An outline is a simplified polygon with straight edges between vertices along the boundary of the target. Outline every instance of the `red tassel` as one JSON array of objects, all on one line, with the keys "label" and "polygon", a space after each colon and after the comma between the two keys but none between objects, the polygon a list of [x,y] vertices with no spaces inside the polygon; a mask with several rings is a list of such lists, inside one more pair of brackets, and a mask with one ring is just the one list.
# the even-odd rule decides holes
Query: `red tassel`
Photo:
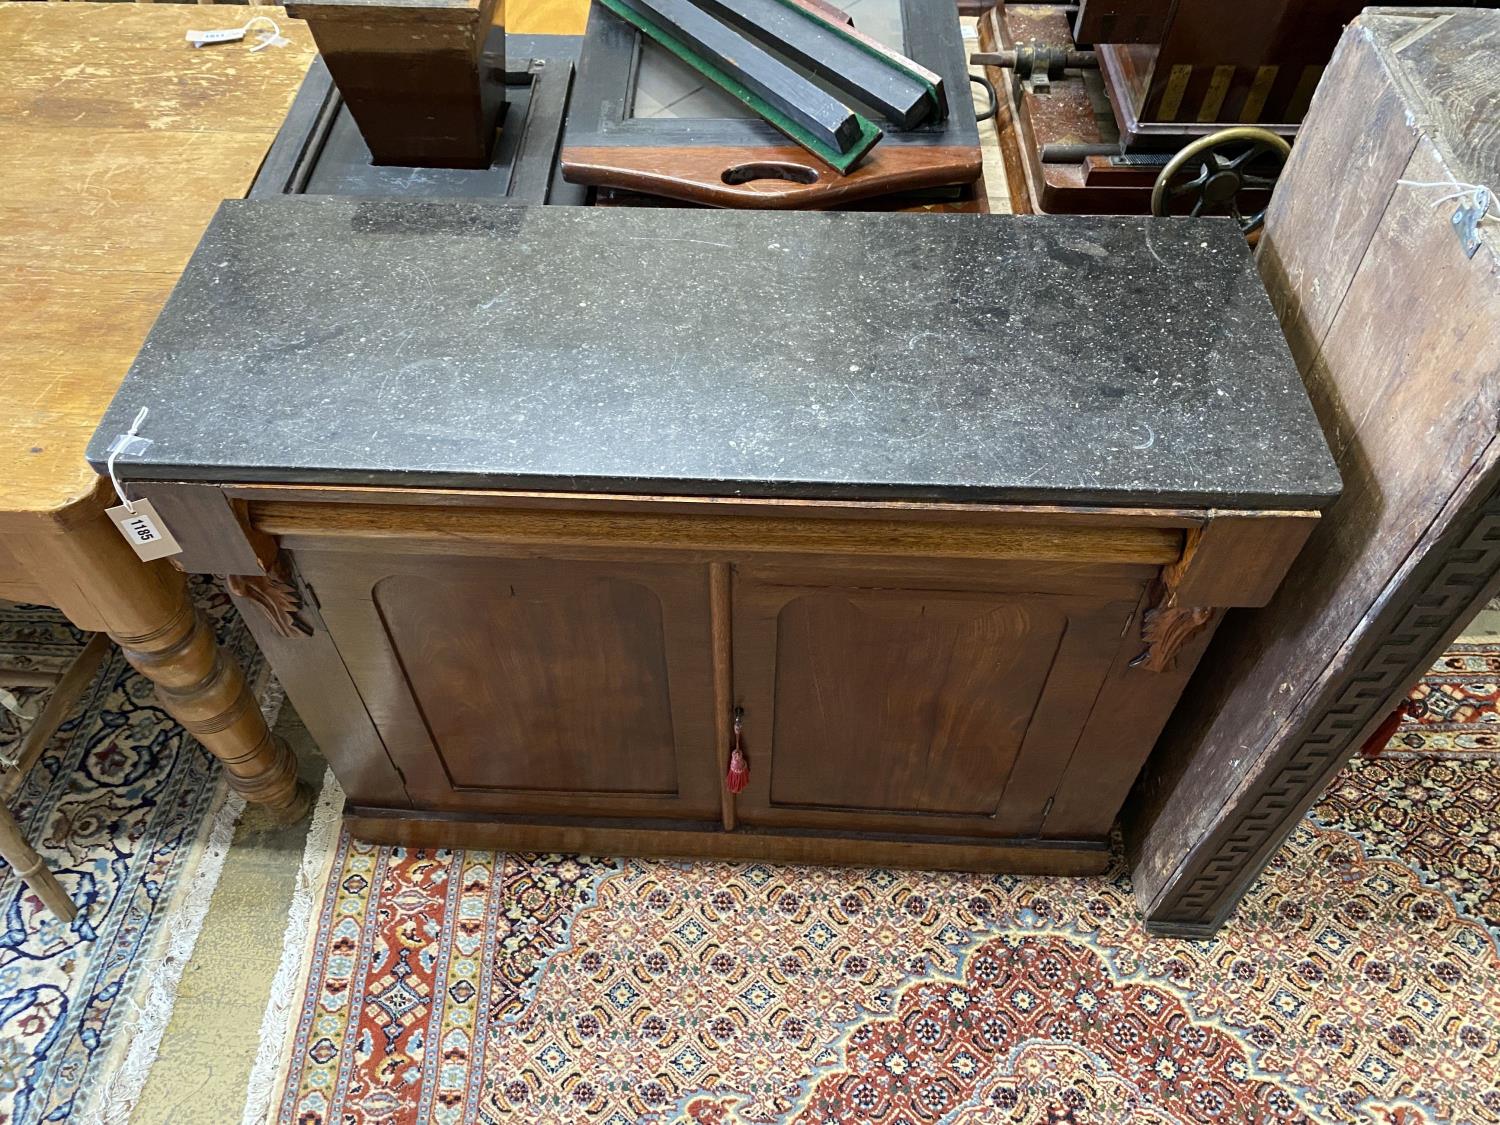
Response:
[{"label": "red tassel", "polygon": [[747,760],[741,749],[736,746],[731,755],[730,762],[726,777],[726,786],[730,793],[737,794],[743,791],[749,783],[749,768]]},{"label": "red tassel", "polygon": [[747,787],[749,779],[749,764],[742,747],[742,734],[743,712],[742,708],[736,708],[733,715],[733,738],[731,755],[725,781],[726,787],[731,794],[738,794]]},{"label": "red tassel", "polygon": [[1378,726],[1360,749],[1359,754],[1363,759],[1377,759],[1396,734],[1404,717],[1410,713],[1411,707],[1410,700],[1405,700]]}]

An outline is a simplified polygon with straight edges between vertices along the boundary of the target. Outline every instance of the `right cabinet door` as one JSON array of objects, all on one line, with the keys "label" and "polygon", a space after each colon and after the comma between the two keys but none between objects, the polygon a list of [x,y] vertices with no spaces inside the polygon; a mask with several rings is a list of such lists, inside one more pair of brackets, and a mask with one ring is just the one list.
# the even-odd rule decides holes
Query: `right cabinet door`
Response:
[{"label": "right cabinet door", "polygon": [[[884,834],[1022,837],[1041,835],[1049,803],[1076,753],[1096,700],[1109,677],[1123,667],[1135,620],[1149,575],[1004,563],[966,581],[949,575],[875,574],[745,567],[737,569],[734,590],[734,677],[751,780],[736,802],[738,816],[747,825],[875,832]],[[1099,835],[1105,833],[1116,809],[1101,811]]]}]

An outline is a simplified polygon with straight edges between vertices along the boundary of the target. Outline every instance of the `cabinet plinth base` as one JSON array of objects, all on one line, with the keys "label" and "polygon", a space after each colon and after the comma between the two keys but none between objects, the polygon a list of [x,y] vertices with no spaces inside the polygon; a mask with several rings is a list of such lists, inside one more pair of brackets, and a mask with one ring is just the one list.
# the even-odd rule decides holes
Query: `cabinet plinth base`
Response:
[{"label": "cabinet plinth base", "polygon": [[741,825],[733,832],[725,832],[705,823],[698,827],[658,827],[542,823],[461,815],[414,814],[408,811],[353,807],[346,810],[345,825],[355,838],[369,842],[410,847],[465,847],[527,852],[550,852],[650,857],[909,868],[1036,875],[1080,876],[1101,874],[1109,868],[1112,856],[1107,841],[1023,839],[978,840],[972,837],[916,838],[894,834],[840,834],[800,830],[784,833]]}]

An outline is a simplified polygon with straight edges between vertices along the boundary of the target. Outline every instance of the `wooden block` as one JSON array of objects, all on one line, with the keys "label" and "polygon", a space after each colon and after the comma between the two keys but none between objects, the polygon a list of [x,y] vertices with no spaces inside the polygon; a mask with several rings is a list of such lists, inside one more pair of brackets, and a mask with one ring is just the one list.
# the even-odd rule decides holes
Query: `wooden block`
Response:
[{"label": "wooden block", "polygon": [[225,575],[264,575],[276,557],[278,549],[270,537],[251,528],[244,501],[230,500],[220,486],[208,484],[142,482],[128,487],[132,497],[148,499],[182,548],[182,553],[174,558],[176,562],[186,572]]},{"label": "wooden block", "polygon": [[504,98],[504,83],[493,79],[481,61],[497,0],[387,0],[381,3],[332,0],[288,4],[287,14],[308,22],[317,45],[377,164],[425,167],[486,168],[490,164],[498,117]]}]

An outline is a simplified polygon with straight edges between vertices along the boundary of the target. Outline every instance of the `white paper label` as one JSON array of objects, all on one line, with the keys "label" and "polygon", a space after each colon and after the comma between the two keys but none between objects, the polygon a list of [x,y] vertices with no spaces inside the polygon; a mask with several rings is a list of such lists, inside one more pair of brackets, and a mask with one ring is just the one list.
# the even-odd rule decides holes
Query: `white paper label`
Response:
[{"label": "white paper label", "polygon": [[143,561],[151,561],[181,553],[181,547],[162,521],[149,500],[138,500],[133,503],[133,513],[124,503],[105,510],[135,552]]},{"label": "white paper label", "polygon": [[246,28],[230,28],[228,29],[202,30],[189,30],[186,34],[186,41],[196,47],[218,43],[238,41],[244,39],[246,32]]}]

